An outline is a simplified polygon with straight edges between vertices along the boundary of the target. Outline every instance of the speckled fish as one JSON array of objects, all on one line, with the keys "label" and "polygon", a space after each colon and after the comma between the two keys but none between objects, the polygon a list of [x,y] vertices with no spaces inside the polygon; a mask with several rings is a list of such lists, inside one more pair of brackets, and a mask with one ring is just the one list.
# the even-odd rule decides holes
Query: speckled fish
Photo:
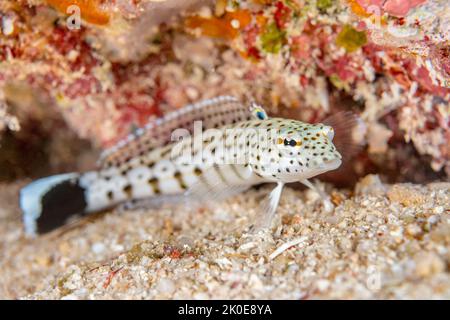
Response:
[{"label": "speckled fish", "polygon": [[[20,200],[26,232],[31,235],[47,232],[64,224],[70,217],[100,211],[122,203],[143,199],[163,199],[168,196],[177,196],[213,201],[241,192],[257,184],[272,182],[277,184],[262,207],[264,218],[260,219],[263,227],[269,224],[276,210],[285,183],[300,182],[320,193],[326,201],[327,197],[307,180],[329,170],[337,169],[341,164],[341,156],[333,144],[334,131],[332,127],[322,124],[310,124],[299,121],[279,118],[269,118],[263,108],[255,104],[246,106],[233,97],[223,96],[190,105],[151,122],[105,152],[101,157],[98,170],[84,173],[69,173],[39,179],[24,187],[20,193]],[[201,120],[202,130],[196,130]]]}]

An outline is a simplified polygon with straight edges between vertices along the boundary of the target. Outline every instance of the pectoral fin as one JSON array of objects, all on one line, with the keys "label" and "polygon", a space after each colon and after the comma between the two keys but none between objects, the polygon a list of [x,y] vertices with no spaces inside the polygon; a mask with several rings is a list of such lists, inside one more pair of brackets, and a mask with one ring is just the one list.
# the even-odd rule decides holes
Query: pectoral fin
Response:
[{"label": "pectoral fin", "polygon": [[321,199],[322,199],[325,211],[329,212],[333,211],[334,207],[334,206],[331,201],[329,195],[324,192],[309,181],[305,179],[306,180],[301,180],[300,182],[309,188],[313,190],[320,195]]},{"label": "pectoral fin", "polygon": [[211,165],[208,169],[204,170],[198,178],[198,181],[191,186],[186,193],[186,196],[190,197],[198,201],[204,201],[208,202],[215,201],[221,201],[227,198],[238,194],[250,188],[252,184],[248,183],[248,179],[252,174],[251,169],[245,170],[238,169],[241,176],[240,180],[236,181],[236,179],[232,180],[230,176],[224,174],[224,167],[229,165]]},{"label": "pectoral fin", "polygon": [[261,206],[261,210],[262,216],[255,226],[254,232],[256,232],[270,227],[271,225],[277,209],[284,185],[284,183],[278,181],[277,185],[270,193],[263,202]]}]

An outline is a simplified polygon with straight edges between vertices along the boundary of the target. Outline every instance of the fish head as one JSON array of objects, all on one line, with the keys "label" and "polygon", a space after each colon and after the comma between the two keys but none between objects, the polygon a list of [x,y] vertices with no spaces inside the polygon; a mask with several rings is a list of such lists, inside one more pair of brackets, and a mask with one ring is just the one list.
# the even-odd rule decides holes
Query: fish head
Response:
[{"label": "fish head", "polygon": [[266,170],[257,172],[273,181],[294,182],[309,178],[331,170],[337,169],[342,164],[342,158],[333,143],[334,131],[332,127],[321,124],[310,124],[299,121],[289,120],[278,124],[275,134],[270,141],[272,142],[271,153],[266,156],[262,157],[266,164],[261,166]]}]

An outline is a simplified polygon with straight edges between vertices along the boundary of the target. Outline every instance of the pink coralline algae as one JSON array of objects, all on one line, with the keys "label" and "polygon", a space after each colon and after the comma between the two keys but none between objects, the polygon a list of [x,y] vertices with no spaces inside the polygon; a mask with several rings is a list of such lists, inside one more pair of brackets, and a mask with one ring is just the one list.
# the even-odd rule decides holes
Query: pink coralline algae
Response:
[{"label": "pink coralline algae", "polygon": [[368,12],[375,14],[379,14],[381,15],[385,12],[393,16],[398,17],[404,17],[408,14],[410,10],[424,3],[428,0],[357,0],[358,4],[362,7]]}]

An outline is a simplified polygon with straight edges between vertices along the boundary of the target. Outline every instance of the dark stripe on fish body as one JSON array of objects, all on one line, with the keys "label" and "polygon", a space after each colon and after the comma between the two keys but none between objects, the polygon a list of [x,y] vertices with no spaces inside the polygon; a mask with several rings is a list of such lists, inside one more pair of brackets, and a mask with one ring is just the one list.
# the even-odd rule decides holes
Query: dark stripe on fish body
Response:
[{"label": "dark stripe on fish body", "polygon": [[176,172],[175,172],[174,176],[175,178],[178,182],[181,189],[186,190],[187,188],[187,186],[183,180],[182,174],[178,171]]},{"label": "dark stripe on fish body", "polygon": [[126,185],[123,189],[124,192],[128,198],[132,198],[132,185],[128,184],[129,185]]},{"label": "dark stripe on fish body", "polygon": [[157,178],[152,178],[148,180],[149,185],[152,187],[154,195],[155,194],[159,194],[161,193],[159,187],[159,182]]}]

